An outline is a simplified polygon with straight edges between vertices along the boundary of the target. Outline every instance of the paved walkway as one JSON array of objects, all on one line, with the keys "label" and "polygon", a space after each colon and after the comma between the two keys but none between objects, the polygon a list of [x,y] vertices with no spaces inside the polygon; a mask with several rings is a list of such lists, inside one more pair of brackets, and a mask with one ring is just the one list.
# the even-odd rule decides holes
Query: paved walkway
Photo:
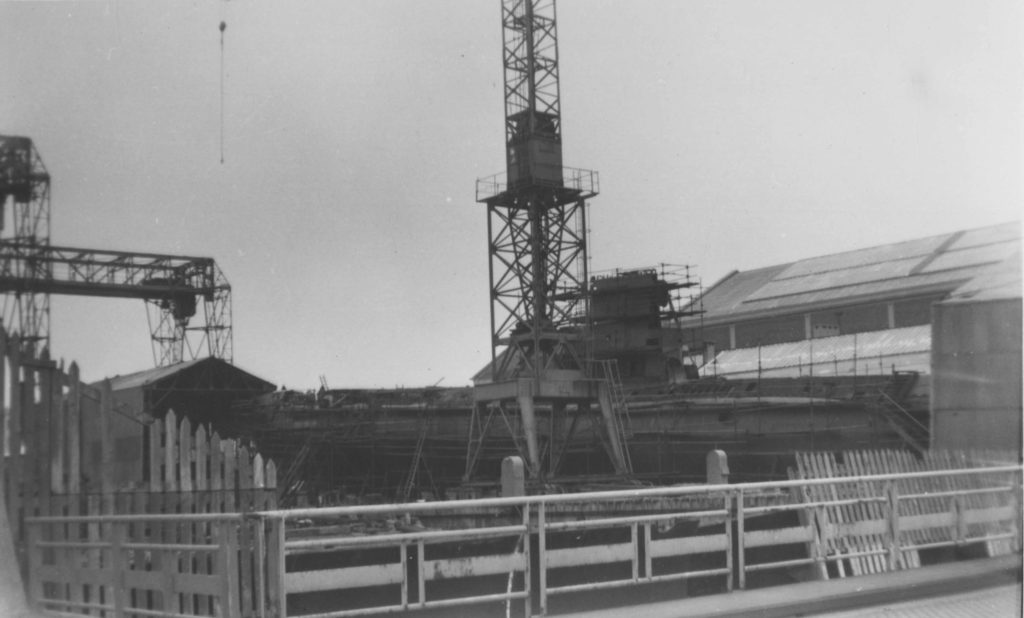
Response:
[{"label": "paved walkway", "polygon": [[1022,617],[1022,588],[1019,583],[957,594],[905,602],[891,603],[854,610],[819,614],[818,618],[984,618]]},{"label": "paved walkway", "polygon": [[[617,618],[627,613],[648,618],[781,618],[793,616],[832,615],[836,612],[850,610],[869,611],[852,616],[876,616],[887,604],[902,603],[976,591],[983,588],[1019,586],[1023,557],[1014,555],[997,558],[966,561],[882,574],[804,583],[684,599],[570,614],[559,614],[560,618],[571,616],[578,618]],[[981,615],[997,618],[1002,615],[986,613]],[[929,617],[941,614],[922,614]]]}]

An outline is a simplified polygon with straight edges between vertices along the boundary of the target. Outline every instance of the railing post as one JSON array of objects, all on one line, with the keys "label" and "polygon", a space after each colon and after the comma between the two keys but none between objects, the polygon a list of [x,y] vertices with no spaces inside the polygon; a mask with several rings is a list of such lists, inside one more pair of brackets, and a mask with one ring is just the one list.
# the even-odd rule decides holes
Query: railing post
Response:
[{"label": "railing post", "polygon": [[895,571],[898,567],[900,560],[900,544],[899,505],[899,498],[897,484],[893,481],[888,481],[885,487],[887,511],[888,554],[888,567],[890,571]]},{"label": "railing post", "polygon": [[954,535],[953,540],[959,545],[964,542],[968,535],[967,526],[964,516],[965,507],[964,502],[964,496],[960,495],[956,495],[953,499],[954,519]]},{"label": "railing post", "polygon": [[267,546],[265,532],[265,522],[263,517],[258,516],[252,519],[243,521],[243,525],[251,526],[251,532],[255,541],[255,558],[256,592],[255,597],[257,605],[256,610],[258,618],[266,618],[268,594],[267,589]]},{"label": "railing post", "polygon": [[238,569],[238,545],[234,527],[238,524],[230,519],[216,523],[218,542],[218,563],[222,584],[222,598],[221,607],[225,618],[237,618],[240,614],[239,576]]},{"label": "railing post", "polygon": [[400,544],[400,561],[403,566],[402,573],[403,574],[400,592],[400,599],[403,610],[408,610],[409,602],[409,575],[408,544],[404,542]]},{"label": "railing post", "polygon": [[631,540],[633,552],[632,561],[632,579],[633,583],[639,583],[640,557],[640,549],[638,524],[634,521],[630,527],[631,531]]},{"label": "railing post", "polygon": [[283,518],[272,518],[267,521],[267,529],[263,531],[267,536],[267,558],[266,562],[268,575],[267,598],[266,602],[272,618],[285,618],[287,611],[285,579],[286,556],[285,541],[285,523]]},{"label": "railing post", "polygon": [[532,608],[533,600],[532,577],[532,565],[530,519],[531,504],[529,502],[522,504],[522,519],[523,529],[522,538],[524,558],[524,617],[529,618],[533,615]]},{"label": "railing post", "polygon": [[542,616],[547,614],[547,589],[546,548],[546,526],[545,522],[546,510],[546,502],[540,501],[537,506],[538,561],[539,601],[539,611]]},{"label": "railing post", "polygon": [[26,523],[23,528],[27,534],[26,550],[28,566],[28,602],[31,607],[42,610],[43,589],[40,571],[43,564],[43,551],[39,544],[42,539],[42,523]]},{"label": "railing post", "polygon": [[128,562],[123,554],[123,545],[125,540],[128,523],[115,521],[109,523],[111,531],[111,540],[110,589],[113,595],[114,618],[123,618],[125,614],[125,600],[126,592],[124,584],[124,577]]},{"label": "railing post", "polygon": [[425,561],[425,545],[423,540],[417,541],[417,559],[416,563],[417,569],[417,581],[418,607],[423,607],[426,602],[424,565]]},{"label": "railing post", "polygon": [[643,544],[645,560],[644,572],[646,580],[650,581],[653,576],[653,559],[651,553],[651,528],[652,524],[648,522],[643,525]]},{"label": "railing post", "polygon": [[[745,589],[746,582],[744,540],[745,523],[744,518],[744,496],[742,488],[735,491],[734,499],[733,518],[735,522],[736,531],[735,538],[730,545],[735,545],[736,551],[736,571],[738,575],[738,586],[741,590]],[[730,575],[727,587],[727,591],[732,591],[732,569],[730,564]],[[727,562],[731,562],[732,554],[732,546],[727,555]],[[732,522],[728,522],[730,531],[732,527]]]}]

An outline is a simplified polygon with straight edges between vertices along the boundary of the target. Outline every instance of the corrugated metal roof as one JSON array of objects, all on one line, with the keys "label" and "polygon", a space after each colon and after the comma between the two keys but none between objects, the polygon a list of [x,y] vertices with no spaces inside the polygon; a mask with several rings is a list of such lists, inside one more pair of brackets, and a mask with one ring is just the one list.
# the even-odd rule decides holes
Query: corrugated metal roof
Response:
[{"label": "corrugated metal roof", "polygon": [[795,263],[775,279],[781,279],[806,276],[812,274],[837,271],[869,265],[913,258],[923,258],[931,254],[950,238],[950,234],[873,247],[806,259]]},{"label": "corrugated metal roof", "polygon": [[1016,252],[1001,262],[983,269],[975,277],[958,288],[946,303],[968,302],[1017,298],[1022,298],[1022,275],[1021,256],[1020,252]]},{"label": "corrugated metal roof", "polygon": [[928,264],[920,271],[925,273],[1001,262],[1017,252],[1020,246],[1019,239],[1017,242],[1009,241],[1003,241],[995,244],[975,246],[963,249],[947,251]]},{"label": "corrugated metal roof", "polygon": [[758,319],[758,313],[774,314],[796,312],[841,302],[869,302],[877,298],[909,297],[916,294],[949,293],[980,274],[987,266],[1005,259],[1010,253],[1021,250],[1020,222],[1004,224],[807,259],[798,262],[734,273],[705,292],[701,301],[704,311],[702,318],[682,321],[684,326],[691,327],[702,322],[706,325],[726,323],[740,319]]},{"label": "corrugated metal roof", "polygon": [[762,310],[776,310],[780,308],[813,304],[884,295],[890,297],[903,292],[909,294],[923,288],[937,287],[946,287],[953,288],[975,276],[979,270],[978,266],[973,268],[918,275],[913,277],[884,280],[809,292],[743,303],[740,308],[745,311]]},{"label": "corrugated metal roof", "polygon": [[706,313],[711,314],[735,310],[749,296],[772,279],[780,272],[786,269],[789,265],[783,264],[744,272],[736,271],[712,286],[704,293],[703,308]]},{"label": "corrugated metal roof", "polygon": [[723,351],[701,369],[703,374],[724,377],[756,377],[760,369],[762,376],[806,375],[813,362],[815,375],[853,374],[855,363],[859,373],[881,368],[881,372],[889,371],[895,364],[897,369],[911,369],[928,372],[931,344],[931,325],[916,326],[763,346],[759,348],[746,348]]},{"label": "corrugated metal roof", "polygon": [[749,296],[745,302],[818,290],[822,290],[896,278],[907,277],[922,260],[921,256],[911,258],[852,266],[839,270],[809,274],[799,277],[773,280]]},{"label": "corrugated metal roof", "polygon": [[1020,221],[1011,223],[964,231],[961,237],[954,242],[950,249],[955,250],[967,248],[981,245],[1012,241],[1020,242],[1021,236],[1021,230]]}]

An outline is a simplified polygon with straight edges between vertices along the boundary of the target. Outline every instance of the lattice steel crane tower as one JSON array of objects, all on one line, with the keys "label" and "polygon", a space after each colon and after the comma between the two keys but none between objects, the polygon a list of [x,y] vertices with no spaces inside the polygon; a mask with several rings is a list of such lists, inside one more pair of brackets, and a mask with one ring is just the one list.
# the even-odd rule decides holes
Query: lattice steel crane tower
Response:
[{"label": "lattice steel crane tower", "polygon": [[544,436],[538,429],[538,404],[551,410],[549,428],[563,419],[567,405],[585,411],[593,401],[601,404],[609,453],[617,472],[625,472],[624,447],[606,382],[589,369],[585,342],[587,267],[586,200],[598,194],[598,173],[562,166],[562,138],[555,0],[502,0],[505,118],[506,172],[477,181],[477,201],[486,205],[489,241],[492,360],[489,368],[475,378],[474,398],[477,405],[469,437],[466,478],[471,476],[491,417],[497,412],[507,416],[517,409],[522,430],[513,436],[523,455],[530,475],[536,478],[557,471],[555,430]]},{"label": "lattice steel crane tower", "polygon": [[155,365],[164,366],[206,355],[232,361],[232,342],[230,284],[212,258],[166,255],[52,246],[50,242],[50,177],[30,137],[0,135],[0,302],[4,329],[18,333],[22,344],[37,354],[48,346],[50,329],[50,294],[142,299],[146,301]]}]

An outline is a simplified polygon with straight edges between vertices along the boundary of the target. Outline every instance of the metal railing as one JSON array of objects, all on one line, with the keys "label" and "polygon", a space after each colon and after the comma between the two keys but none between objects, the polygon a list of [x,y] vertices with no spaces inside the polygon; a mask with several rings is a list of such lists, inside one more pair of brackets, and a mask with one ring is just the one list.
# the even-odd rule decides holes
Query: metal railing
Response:
[{"label": "metal railing", "polygon": [[[577,168],[562,167],[562,184],[546,183],[537,179],[532,180],[535,185],[578,192],[582,198],[589,198],[599,193],[599,175],[596,171]],[[509,188],[506,172],[502,172],[491,176],[477,179],[476,186],[476,202],[483,202],[507,192]]]},{"label": "metal railing", "polygon": [[[923,549],[1003,542],[1011,552],[1021,550],[1021,465],[731,485],[691,486],[457,501],[266,511],[239,517],[191,515],[210,528],[137,538],[146,521],[168,525],[155,517],[27,518],[32,535],[31,596],[37,605],[70,613],[100,605],[114,617],[189,614],[183,606],[143,608],[140,598],[193,593],[218,616],[239,616],[252,598],[251,615],[337,617],[378,614],[476,604],[506,604],[528,616],[548,613],[550,597],[660,582],[701,578],[724,592],[748,587],[751,574],[806,567],[825,579],[841,562],[873,561],[879,571],[916,567],[909,554]],[[58,593],[86,581],[124,589],[122,600],[97,602],[97,594],[63,601]],[[92,525],[98,534],[74,539],[66,531]],[[937,479],[959,479],[956,488],[941,489]],[[78,565],[97,565],[104,575],[88,574]],[[196,574],[183,569],[187,562],[203,565]],[[222,558],[202,561],[195,551]],[[224,521],[243,531],[232,536]],[[105,556],[88,563],[96,550]],[[936,479],[935,490],[928,489],[928,479]],[[899,488],[925,488],[901,493]]]}]

